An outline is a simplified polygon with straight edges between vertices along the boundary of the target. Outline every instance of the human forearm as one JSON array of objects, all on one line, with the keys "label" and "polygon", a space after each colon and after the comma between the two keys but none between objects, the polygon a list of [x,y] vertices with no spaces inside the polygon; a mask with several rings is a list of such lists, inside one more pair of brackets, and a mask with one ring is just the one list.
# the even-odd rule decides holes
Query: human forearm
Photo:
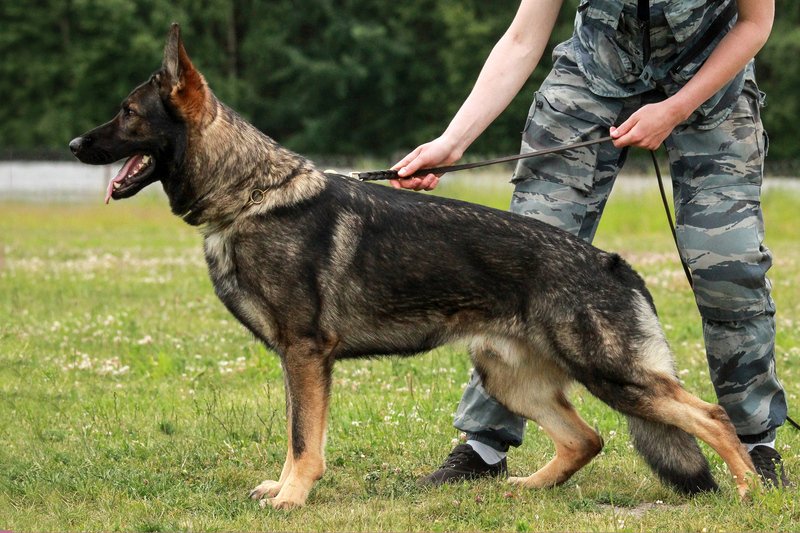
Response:
[{"label": "human forearm", "polygon": [[[498,42],[487,59],[472,91],[443,134],[438,138],[415,149],[392,168],[398,169],[401,178],[413,174],[419,169],[450,165],[459,159],[467,148],[506,107],[518,92],[538,63],[546,46],[556,21],[563,0],[522,0],[520,7],[507,31]],[[432,190],[438,184],[438,177],[430,174],[426,176],[392,181],[393,187],[419,190]]]},{"label": "human forearm", "polygon": [[443,134],[441,138],[452,145],[454,152],[463,153],[467,148],[509,104],[524,84],[538,63],[545,49],[556,20],[562,0],[528,0],[521,3],[520,8],[511,25],[495,46],[487,59],[472,91]]},{"label": "human forearm", "polygon": [[505,36],[496,45],[486,62],[470,94],[441,137],[449,141],[455,150],[462,154],[467,148],[497,117],[508,105],[524,84],[538,63],[544,48],[529,49]]},{"label": "human forearm", "polygon": [[685,121],[699,106],[718,91],[746,66],[766,42],[771,30],[774,16],[774,0],[738,0],[739,17],[732,29],[722,40],[698,72],[672,99],[673,109]]}]

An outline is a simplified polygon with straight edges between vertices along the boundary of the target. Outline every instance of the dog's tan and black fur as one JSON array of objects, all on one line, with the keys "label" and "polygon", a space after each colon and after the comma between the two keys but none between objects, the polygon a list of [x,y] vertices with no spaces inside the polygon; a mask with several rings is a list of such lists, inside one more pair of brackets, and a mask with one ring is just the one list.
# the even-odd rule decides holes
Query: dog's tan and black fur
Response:
[{"label": "dog's tan and black fur", "polygon": [[661,478],[685,494],[717,489],[693,434],[709,444],[726,461],[743,497],[755,469],[722,408],[702,401],[682,390],[652,300],[641,278],[617,255],[605,253],[564,232],[532,219],[467,203],[408,192],[318,172],[306,160],[282,148],[216,99],[188,58],[176,23],[169,33],[162,68],[126,98],[117,117],[71,142],[70,147],[81,161],[97,165],[130,158],[109,187],[109,195],[116,200],[132,196],[148,184],[161,180],[174,213],[202,229],[209,272],[219,299],[254,335],[281,356],[287,401],[288,453],[279,481],[265,481],[251,492],[253,498],[269,497],[275,507],[303,506],[315,481],[323,475],[325,430],[333,366],[337,359],[394,354],[410,356],[449,342],[466,341],[487,390],[508,408],[540,424],[555,441],[556,458],[529,477],[509,480],[528,487],[546,487],[562,483],[600,452],[603,440],[583,421],[567,399],[567,387],[576,380],[608,405],[627,415],[634,445]]}]

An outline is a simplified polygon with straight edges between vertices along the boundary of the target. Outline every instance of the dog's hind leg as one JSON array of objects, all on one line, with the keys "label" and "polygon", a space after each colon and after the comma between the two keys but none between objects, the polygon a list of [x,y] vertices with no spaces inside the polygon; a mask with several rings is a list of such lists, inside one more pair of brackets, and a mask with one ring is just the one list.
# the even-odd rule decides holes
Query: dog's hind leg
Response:
[{"label": "dog's hind leg", "polygon": [[551,487],[565,482],[577,471],[591,461],[603,448],[603,440],[579,415],[562,391],[554,391],[551,401],[547,403],[537,403],[535,415],[532,419],[540,425],[554,441],[557,455],[542,468],[528,477],[510,477],[509,482],[519,484],[528,488],[536,488]]},{"label": "dog's hind leg", "polygon": [[[727,414],[721,406],[705,402],[685,390],[675,381],[667,377],[653,389],[659,393],[650,399],[645,410],[657,422],[674,426],[695,436],[705,442],[720,455],[727,465],[735,480],[740,497],[747,498],[751,484],[758,484],[758,479],[754,474],[755,468],[745,448],[741,443]],[[636,426],[629,423],[633,434]]]},{"label": "dog's hind leg", "polygon": [[595,348],[593,352],[584,351],[574,374],[595,396],[628,416],[633,445],[663,481],[682,493],[693,494],[717,490],[710,468],[693,435],[706,442],[722,457],[735,477],[739,493],[744,497],[748,490],[748,472],[754,472],[754,468],[727,415],[722,407],[704,402],[684,390],[679,384],[674,368],[673,356],[652,305],[647,302],[644,294],[634,295],[634,320],[628,323],[628,332],[617,323],[605,322],[598,317],[594,322],[599,325],[595,338],[602,340],[590,344]]},{"label": "dog's hind leg", "polygon": [[269,502],[274,508],[287,509],[304,505],[311,489],[324,472],[324,446],[333,362],[330,350],[321,350],[301,345],[288,349],[282,359],[287,391],[288,414],[289,451],[280,480],[276,483],[262,484],[253,491],[252,497],[274,496]]},{"label": "dog's hind leg", "polygon": [[472,355],[488,392],[509,409],[539,424],[553,440],[556,448],[556,456],[546,465],[529,477],[509,477],[509,482],[519,484],[529,488],[551,487],[565,482],[601,451],[603,444],[602,438],[582,419],[567,398],[566,391],[572,381],[562,370],[548,359],[536,357],[525,347],[516,343],[496,342],[491,345],[485,341],[472,344]]},{"label": "dog's hind leg", "polygon": [[738,491],[741,497],[747,497],[749,483],[758,483],[752,474],[755,470],[748,454],[736,435],[735,430],[723,408],[703,401],[684,390],[673,375],[638,368],[627,372],[621,370],[613,375],[614,381],[603,379],[584,380],[584,384],[592,393],[615,409],[627,415],[634,447],[663,481],[684,494],[693,494],[718,490],[707,462],[693,435],[710,445],[727,464],[736,481]]}]

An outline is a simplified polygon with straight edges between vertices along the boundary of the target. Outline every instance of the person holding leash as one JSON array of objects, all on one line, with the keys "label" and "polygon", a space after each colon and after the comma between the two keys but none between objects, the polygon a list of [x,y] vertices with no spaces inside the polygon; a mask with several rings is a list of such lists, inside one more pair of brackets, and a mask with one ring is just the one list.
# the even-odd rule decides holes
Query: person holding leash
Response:
[{"label": "person holding leash", "polygon": [[[764,483],[788,486],[780,455],[775,449],[776,430],[786,421],[786,396],[775,374],[775,310],[766,273],[772,263],[772,253],[763,245],[764,227],[760,204],[760,189],[768,140],[759,116],[763,98],[756,85],[753,59],[770,34],[774,16],[774,0],[580,0],[572,38],[553,49],[553,68],[534,98],[522,135],[523,153],[611,135],[613,141],[518,162],[513,178],[514,190],[510,211],[545,221],[591,242],[614,182],[631,146],[653,150],[665,143],[670,160],[680,253],[692,271],[695,297],[701,315],[710,374],[720,404],[725,408]],[[539,63],[564,0],[522,0],[512,23],[490,53],[470,95],[440,137],[415,149],[393,167],[401,178],[392,182],[393,187],[432,191],[440,178],[434,175],[402,179],[420,169],[452,165],[510,102]],[[506,451],[523,442],[526,420],[499,405],[482,387],[480,376],[474,371],[459,405],[453,426],[467,434],[467,444],[458,444],[441,467],[419,481],[431,485],[479,477],[507,475]]]}]

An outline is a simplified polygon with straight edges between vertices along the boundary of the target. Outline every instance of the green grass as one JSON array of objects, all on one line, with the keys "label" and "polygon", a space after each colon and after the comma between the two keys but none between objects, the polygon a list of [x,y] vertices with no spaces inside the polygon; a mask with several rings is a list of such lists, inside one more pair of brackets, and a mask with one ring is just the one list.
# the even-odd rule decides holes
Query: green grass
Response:
[{"label": "green grass", "polygon": [[[17,530],[104,531],[217,531],[278,530],[307,531],[798,531],[800,502],[795,491],[758,496],[752,504],[739,504],[720,458],[704,448],[724,492],[687,500],[660,484],[629,446],[624,419],[577,387],[571,397],[584,418],[600,430],[606,442],[604,453],[561,488],[520,492],[500,482],[485,481],[431,490],[417,489],[415,480],[440,464],[459,435],[450,424],[471,366],[465,353],[446,347],[417,358],[343,362],[336,367],[327,446],[327,471],[311,494],[307,508],[286,512],[264,509],[247,498],[248,491],[263,480],[278,477],[286,450],[283,384],[278,358],[256,343],[215,298],[205,270],[199,234],[171,215],[164,199],[148,196],[110,205],[0,205],[0,528]],[[703,350],[699,317],[676,257],[657,194],[612,197],[595,244],[622,253],[648,279],[688,390],[714,401]],[[779,315],[777,361],[793,414],[798,417],[800,317],[800,196],[775,192],[764,197],[769,244],[777,260],[771,272]],[[554,451],[550,440],[531,423],[523,446],[510,453],[511,473],[527,474],[544,465]],[[506,209],[511,189],[501,177],[499,186],[476,189],[445,182],[439,192]],[[783,429],[777,439],[793,479],[800,483],[800,437],[793,429]]]}]

